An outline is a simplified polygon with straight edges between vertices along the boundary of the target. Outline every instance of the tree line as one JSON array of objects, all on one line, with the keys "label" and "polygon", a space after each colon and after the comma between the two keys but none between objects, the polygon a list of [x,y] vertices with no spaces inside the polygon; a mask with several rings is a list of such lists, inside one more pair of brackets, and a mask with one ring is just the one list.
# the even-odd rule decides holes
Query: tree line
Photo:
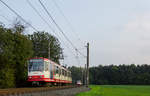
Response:
[{"label": "tree line", "polygon": [[[90,67],[89,70],[89,82],[90,84],[103,85],[150,85],[150,65],[147,64],[139,65],[132,64],[128,65],[123,64],[121,65],[112,65],[104,66],[100,65],[95,67]],[[72,71],[72,74],[73,84],[76,84],[78,80],[81,80],[83,83],[84,85],[85,81],[85,68],[78,67],[74,66],[68,68]]]},{"label": "tree line", "polygon": [[59,40],[54,36],[45,31],[31,32],[33,34],[24,34],[27,33],[26,26],[19,21],[16,20],[12,27],[8,28],[3,24],[0,24],[0,88],[1,88],[20,87],[25,86],[27,78],[27,59],[31,58],[32,57],[43,57],[48,58],[48,48],[50,45],[50,49],[51,59],[59,64],[59,59],[62,59],[63,57],[63,53]]},{"label": "tree line", "polygon": [[103,84],[110,85],[108,84],[113,85],[150,85],[150,65],[146,64],[140,65],[130,64],[132,65],[128,65],[122,64],[124,65],[114,65],[104,66],[100,65],[96,67],[91,67],[89,71],[90,75],[90,83],[93,84]]}]

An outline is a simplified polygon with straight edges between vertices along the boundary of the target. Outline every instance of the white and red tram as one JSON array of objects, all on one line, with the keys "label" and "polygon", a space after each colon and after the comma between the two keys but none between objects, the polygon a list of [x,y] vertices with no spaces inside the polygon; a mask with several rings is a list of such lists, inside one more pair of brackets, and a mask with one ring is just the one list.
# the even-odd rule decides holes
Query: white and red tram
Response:
[{"label": "white and red tram", "polygon": [[41,57],[39,58],[32,58],[28,60],[28,80],[26,81],[31,82],[33,83],[31,84],[39,84],[39,85],[47,83],[50,84],[70,84],[72,83],[71,72],[66,68],[65,68],[62,66],[46,58]]}]

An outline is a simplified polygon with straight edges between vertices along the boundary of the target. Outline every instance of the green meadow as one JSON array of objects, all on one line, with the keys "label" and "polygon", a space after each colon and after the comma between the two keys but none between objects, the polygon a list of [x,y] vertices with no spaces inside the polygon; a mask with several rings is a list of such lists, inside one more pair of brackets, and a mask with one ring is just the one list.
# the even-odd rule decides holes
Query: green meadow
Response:
[{"label": "green meadow", "polygon": [[90,86],[91,90],[90,91],[77,94],[76,96],[150,96],[150,86],[134,86],[118,85],[92,85]]}]

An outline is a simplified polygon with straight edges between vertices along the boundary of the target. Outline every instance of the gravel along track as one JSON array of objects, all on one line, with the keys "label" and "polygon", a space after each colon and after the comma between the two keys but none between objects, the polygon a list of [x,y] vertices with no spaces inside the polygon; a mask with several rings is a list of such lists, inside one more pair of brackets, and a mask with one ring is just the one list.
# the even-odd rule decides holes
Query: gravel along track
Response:
[{"label": "gravel along track", "polygon": [[88,91],[91,89],[89,88],[87,88],[82,86],[82,87],[71,88],[67,89],[55,90],[51,91],[49,95],[50,96],[74,96],[78,93]]},{"label": "gravel along track", "polygon": [[60,86],[62,87],[58,86],[60,87],[49,87],[51,88],[47,87],[45,87],[41,88],[43,87],[35,88],[19,88],[5,89],[1,89],[0,92],[0,96],[74,96],[78,93],[83,92],[90,90],[90,89],[83,86]]}]

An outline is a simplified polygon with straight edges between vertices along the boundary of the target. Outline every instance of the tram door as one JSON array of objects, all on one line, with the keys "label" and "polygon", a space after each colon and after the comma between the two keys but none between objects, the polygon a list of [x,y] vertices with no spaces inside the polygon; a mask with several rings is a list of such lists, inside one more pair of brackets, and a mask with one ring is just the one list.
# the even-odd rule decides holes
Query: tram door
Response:
[{"label": "tram door", "polygon": [[53,67],[50,61],[50,79],[53,79],[53,68],[51,67]]}]

